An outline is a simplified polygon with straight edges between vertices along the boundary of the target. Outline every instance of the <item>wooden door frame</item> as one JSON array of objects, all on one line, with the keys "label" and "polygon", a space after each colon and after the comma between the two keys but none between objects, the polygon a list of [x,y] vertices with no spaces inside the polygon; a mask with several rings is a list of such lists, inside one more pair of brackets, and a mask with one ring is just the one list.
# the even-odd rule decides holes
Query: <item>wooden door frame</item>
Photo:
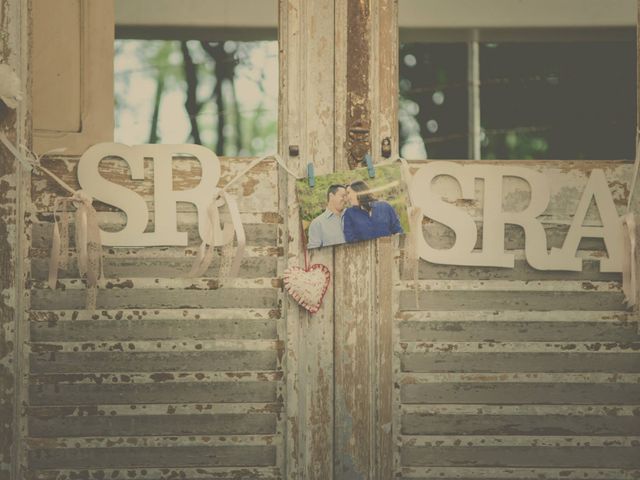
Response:
[{"label": "wooden door frame", "polygon": [[[308,162],[313,161],[317,175],[333,172],[335,99],[334,98],[334,0],[301,1],[297,0],[281,0],[279,37],[280,49],[280,127],[279,149],[288,165],[302,177]],[[309,478],[332,479],[333,388],[333,287],[329,286],[322,310],[313,316],[303,313],[296,303],[287,299],[283,308],[286,313],[286,391],[287,427],[285,461],[288,479]],[[300,242],[300,222],[295,193],[295,181],[281,172],[280,189],[280,202],[285,221],[284,263],[288,266],[304,265],[302,246]],[[333,266],[333,249],[324,249],[311,255],[311,262]],[[299,156],[289,155],[289,146],[298,146]]]},{"label": "wooden door frame", "polygon": [[[333,279],[321,311],[313,316],[302,313],[296,304],[287,300],[285,308],[287,317],[287,426],[286,449],[287,478],[329,479],[390,478],[392,467],[392,277],[396,239],[383,239],[357,245],[313,251],[310,263],[323,263],[331,268]],[[349,169],[347,143],[349,127],[357,119],[368,121],[373,159],[379,162],[381,138],[391,138],[394,155],[398,155],[397,106],[397,0],[316,0],[309,2],[298,0],[281,0],[280,5],[280,111],[281,125],[279,147],[287,162],[300,176],[305,174],[307,162],[313,162],[316,175]],[[285,261],[287,266],[304,264],[297,204],[286,199],[295,199],[294,181],[282,175],[281,180],[281,205],[286,225]],[[299,156],[289,156],[289,146],[298,146]]]},{"label": "wooden door frame", "polygon": [[[397,270],[397,240],[382,239],[374,243],[346,246],[331,251],[314,253],[312,261],[330,265],[334,282],[326,296],[322,311],[315,316],[303,315],[295,304],[287,302],[287,402],[288,428],[286,451],[289,478],[345,479],[350,478],[390,479],[399,459],[394,437],[399,426],[393,422],[392,381],[393,372],[392,333],[393,323],[392,272]],[[370,141],[374,160],[379,160],[382,137],[391,137],[393,159],[398,156],[397,100],[398,88],[398,0],[319,0],[312,2],[283,0],[280,5],[281,79],[281,116],[280,151],[286,155],[290,145],[299,145],[300,156],[286,159],[303,176],[306,163],[312,160],[318,174],[348,169],[347,154],[349,128],[355,119],[369,119]],[[297,205],[284,201],[289,244],[285,256],[288,265],[302,264]],[[295,198],[293,182],[283,177],[281,191],[290,199]],[[640,182],[636,182],[632,196],[634,212],[640,208]],[[328,79],[331,75],[336,79],[332,89]]]},{"label": "wooden door frame", "polygon": [[[26,395],[23,378],[27,369],[28,356],[24,347],[26,328],[23,313],[28,300],[25,287],[28,269],[27,233],[28,227],[25,211],[29,201],[30,187],[30,174],[24,170],[4,146],[0,146],[0,211],[6,221],[0,232],[0,300],[0,416],[3,420],[0,424],[0,478],[21,479],[25,452],[23,445],[26,434],[26,419],[23,405]],[[20,78],[23,97],[14,111],[0,102],[0,130],[16,145],[32,145],[29,59],[30,45],[30,0],[0,0],[0,25],[5,33],[0,51],[0,63],[8,64]]]},{"label": "wooden door frame", "polygon": [[[395,245],[382,240],[375,245],[359,245],[348,262],[375,261],[382,264],[365,279],[368,298],[382,305],[368,323],[347,313],[354,305],[351,275],[344,266],[345,253],[340,250],[314,253],[313,261],[330,265],[335,276],[335,284],[348,290],[329,290],[322,312],[313,316],[301,314],[298,306],[288,301],[283,306],[287,315],[287,429],[286,448],[287,478],[333,479],[336,471],[351,461],[364,478],[388,478],[389,448],[393,449],[393,432],[388,422],[390,369],[387,339],[378,344],[377,334],[385,336],[393,315],[387,315],[386,298],[376,299],[376,292],[383,292],[388,284],[386,253],[396,254]],[[280,150],[299,174],[303,174],[308,160],[313,159],[318,174],[346,168],[347,108],[347,84],[340,81],[348,73],[348,0],[282,0],[280,4],[281,90],[280,115],[282,125],[279,142]],[[26,269],[24,203],[29,197],[29,175],[23,174],[10,154],[1,146],[0,180],[7,185],[9,194],[0,193],[0,209],[6,218],[15,219],[15,230],[0,229],[0,270],[4,272],[1,290],[11,292],[0,297],[0,326],[4,336],[0,338],[0,365],[7,370],[0,398],[13,416],[8,429],[3,425],[0,435],[10,439],[0,448],[0,478],[21,478],[22,441],[25,437],[24,417],[20,407],[25,394],[21,377],[27,366],[22,346],[25,324],[21,314],[25,309],[24,273]],[[397,0],[363,0],[369,7],[369,15],[362,19],[370,35],[369,80],[365,101],[370,102],[371,122],[371,143],[377,158],[381,137],[391,136],[393,156],[397,155]],[[29,145],[31,140],[28,67],[30,0],[0,0],[0,23],[7,34],[0,59],[18,71],[26,90],[25,99],[14,113],[3,107],[0,128],[12,141]],[[297,205],[286,200],[295,198],[293,181],[283,173],[280,178],[280,207],[286,218],[284,263],[291,266],[302,263]],[[356,411],[347,403],[334,414],[335,394],[353,399],[358,392],[356,385],[345,384],[362,365],[363,359],[376,361],[376,368],[366,368],[373,386],[367,394],[365,411]],[[361,335],[357,344],[367,349],[367,354],[348,365],[356,345],[339,342],[354,329]],[[365,445],[349,451],[340,451],[340,445],[347,445],[366,431]],[[632,196],[633,211],[640,208],[640,182],[636,181]],[[356,417],[362,427],[355,432],[347,432],[345,420]],[[288,145],[299,145],[300,157],[287,157]],[[334,377],[334,355],[343,360]],[[334,432],[344,435],[336,446]]]}]

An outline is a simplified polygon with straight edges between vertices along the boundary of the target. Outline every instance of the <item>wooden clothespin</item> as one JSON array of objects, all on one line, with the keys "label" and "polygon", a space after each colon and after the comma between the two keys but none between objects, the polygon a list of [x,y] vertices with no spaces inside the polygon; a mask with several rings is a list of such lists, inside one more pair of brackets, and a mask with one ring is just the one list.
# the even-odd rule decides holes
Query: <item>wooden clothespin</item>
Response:
[{"label": "wooden clothespin", "polygon": [[315,179],[314,166],[312,162],[309,162],[307,166],[307,173],[309,186],[312,188],[315,186]]},{"label": "wooden clothespin", "polygon": [[375,168],[373,164],[372,158],[370,154],[366,154],[365,158],[365,162],[368,170],[369,178],[375,178]]}]

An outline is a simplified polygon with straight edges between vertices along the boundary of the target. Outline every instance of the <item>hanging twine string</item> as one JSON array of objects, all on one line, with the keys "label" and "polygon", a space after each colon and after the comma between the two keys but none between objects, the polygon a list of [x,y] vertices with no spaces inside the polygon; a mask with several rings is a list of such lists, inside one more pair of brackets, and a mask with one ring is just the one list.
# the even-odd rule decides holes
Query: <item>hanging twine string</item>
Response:
[{"label": "hanging twine string", "polygon": [[[41,165],[40,161],[44,156],[62,152],[66,149],[57,149],[49,151],[39,157],[25,147],[21,145],[22,152],[11,143],[4,133],[0,132],[0,140],[26,170],[30,172],[36,169],[48,176],[72,196],[64,198],[57,198],[54,202],[53,216],[54,222],[51,254],[49,264],[48,284],[51,289],[57,288],[58,269],[68,267],[69,249],[69,217],[68,208],[70,204],[76,208],[75,215],[75,242],[78,258],[78,269],[81,277],[86,279],[87,286],[86,309],[95,310],[97,298],[97,286],[98,280],[102,274],[102,249],[97,214],[92,204],[93,199],[81,190],[76,191],[52,172]],[[61,220],[58,226],[57,211],[61,209]]]},{"label": "hanging twine string", "polygon": [[[271,154],[253,160],[249,165],[222,188],[216,188],[212,196],[212,200],[207,210],[205,229],[205,237],[202,241],[188,277],[200,277],[204,275],[212,263],[215,252],[215,247],[221,247],[221,264],[219,272],[219,278],[232,278],[238,276],[246,245],[246,236],[237,201],[233,196],[228,193],[228,189],[249,173],[254,168],[264,161],[272,159],[290,175],[296,179],[300,179],[285,163],[279,154]],[[231,217],[232,224],[220,229],[220,214],[219,209],[226,205]],[[232,243],[235,235],[237,245],[235,254],[232,253],[233,249]]]},{"label": "hanging twine string", "polygon": [[412,279],[413,287],[415,308],[419,308],[419,256],[418,249],[419,235],[422,235],[422,224],[423,214],[422,209],[416,206],[416,195],[413,189],[412,180],[412,176],[408,162],[403,158],[397,158],[401,165],[401,171],[404,182],[407,188],[407,193],[410,205],[408,211],[410,229],[405,238],[405,251],[403,257],[403,270],[406,275]]},{"label": "hanging twine string", "polygon": [[635,215],[629,211],[622,217],[623,239],[622,289],[625,297],[625,302],[630,308],[637,304],[637,295],[636,280],[637,276],[636,253],[636,228]]},{"label": "hanging twine string", "polygon": [[623,231],[623,241],[622,288],[626,304],[630,307],[634,307],[637,303],[638,290],[637,253],[636,247],[637,243],[636,238],[637,229],[636,214],[632,209],[634,200],[634,194],[638,177],[640,173],[640,129],[636,137],[636,156],[634,164],[634,170],[626,212],[621,218]]}]

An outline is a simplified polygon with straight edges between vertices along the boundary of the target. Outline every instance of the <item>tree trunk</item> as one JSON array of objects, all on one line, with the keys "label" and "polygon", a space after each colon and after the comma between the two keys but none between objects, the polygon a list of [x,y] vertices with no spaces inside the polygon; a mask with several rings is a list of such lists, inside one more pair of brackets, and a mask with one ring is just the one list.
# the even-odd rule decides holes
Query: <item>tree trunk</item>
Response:
[{"label": "tree trunk", "polygon": [[148,143],[153,144],[158,143],[159,138],[157,128],[158,130],[159,113],[161,100],[164,88],[164,75],[159,72],[158,74],[155,98],[154,99],[154,108],[152,116],[149,136]]},{"label": "tree trunk", "polygon": [[198,144],[202,144],[197,120],[197,116],[200,110],[201,105],[198,104],[196,95],[198,83],[197,68],[190,54],[186,41],[181,41],[181,48],[184,60],[184,69],[187,86],[187,97],[185,102],[185,106],[191,125],[191,137],[194,143]]}]

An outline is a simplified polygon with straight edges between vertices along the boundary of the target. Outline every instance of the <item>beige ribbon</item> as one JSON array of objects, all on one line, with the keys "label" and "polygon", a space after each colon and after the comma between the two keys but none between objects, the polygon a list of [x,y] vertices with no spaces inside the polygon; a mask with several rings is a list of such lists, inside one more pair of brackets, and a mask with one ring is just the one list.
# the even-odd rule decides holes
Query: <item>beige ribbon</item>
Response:
[{"label": "beige ribbon", "polygon": [[632,307],[636,305],[637,301],[637,276],[636,237],[636,228],[635,215],[630,212],[622,216],[623,236],[623,249],[622,282],[622,288],[627,306]]},{"label": "beige ribbon", "polygon": [[[237,243],[236,251],[228,270],[225,266],[226,258],[221,259],[220,277],[237,277],[240,268],[246,244],[246,237],[237,202],[234,197],[221,189],[216,194],[207,210],[205,239],[201,243],[196,258],[188,275],[190,277],[201,277],[206,273],[213,259],[216,246],[230,246],[235,235]],[[219,208],[226,204],[232,220],[232,225],[226,224],[224,228],[220,229],[220,219]],[[229,249],[224,249],[222,257],[228,255]]]},{"label": "beige ribbon", "polygon": [[625,302],[630,308],[637,304],[638,289],[637,280],[637,267],[638,259],[636,255],[636,234],[637,228],[635,218],[637,212],[633,212],[632,210],[638,177],[640,173],[640,129],[636,137],[636,155],[634,165],[634,170],[627,207],[627,213],[621,217],[623,232],[623,257],[622,288],[625,298]]},{"label": "beige ribbon", "polygon": [[220,217],[218,208],[222,206],[219,191],[217,189],[213,199],[207,210],[207,214],[205,218],[205,236],[199,248],[196,258],[188,275],[190,277],[198,277],[203,276],[209,267],[213,259],[215,246],[224,243],[232,241],[233,237],[229,235],[230,230],[226,228],[223,230],[220,229]]},{"label": "beige ribbon", "polygon": [[[69,220],[68,207],[72,202],[76,207],[76,247],[78,251],[78,268],[82,276],[86,276],[87,284],[87,309],[94,310],[96,306],[97,288],[98,279],[102,274],[102,249],[96,211],[92,205],[92,199],[81,191],[76,191],[52,172],[41,165],[40,161],[44,156],[64,152],[65,148],[51,150],[40,156],[36,155],[22,144],[19,149],[11,143],[4,133],[0,132],[0,141],[13,155],[29,173],[35,168],[48,176],[72,196],[54,201],[54,228],[52,238],[52,250],[49,263],[48,283],[51,288],[57,288],[58,269],[68,267],[69,229]],[[57,210],[65,204],[67,205],[62,210],[60,227],[57,221]]]},{"label": "beige ribbon", "polygon": [[228,276],[232,278],[237,277],[240,269],[241,262],[243,257],[246,244],[246,237],[243,225],[241,220],[240,213],[236,200],[226,192],[222,192],[231,214],[232,223],[236,236],[236,240],[237,244],[236,251]]},{"label": "beige ribbon", "polygon": [[[68,247],[69,241],[67,208],[71,203],[76,207],[75,218],[75,240],[78,259],[78,269],[81,277],[86,278],[87,288],[86,309],[95,310],[97,297],[97,285],[102,272],[102,248],[96,210],[92,207],[92,199],[81,191],[76,191],[72,197],[57,199],[53,207],[54,225],[52,239],[52,247],[49,265],[49,272],[48,281],[50,288],[55,289],[57,285],[59,267],[68,265]],[[66,205],[62,210],[61,227],[59,226],[56,215],[59,208]]]}]

